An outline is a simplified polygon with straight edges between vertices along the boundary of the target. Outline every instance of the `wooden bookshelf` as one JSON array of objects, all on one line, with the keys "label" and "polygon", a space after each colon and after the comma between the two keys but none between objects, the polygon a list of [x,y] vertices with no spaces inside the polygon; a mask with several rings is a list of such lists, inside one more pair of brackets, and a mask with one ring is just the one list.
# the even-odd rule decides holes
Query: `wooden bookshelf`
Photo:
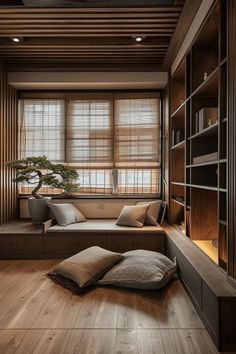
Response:
[{"label": "wooden bookshelf", "polygon": [[190,238],[199,247],[203,250],[213,247],[214,252],[208,254],[214,254],[213,261],[226,271],[228,266],[228,252],[227,247],[228,243],[227,202],[227,170],[228,166],[227,143],[228,114],[227,109],[227,70],[228,62],[227,58],[226,1],[220,0],[216,2],[198,33],[188,52],[171,78],[170,101],[170,168],[169,219],[172,224],[185,226],[184,234]]}]

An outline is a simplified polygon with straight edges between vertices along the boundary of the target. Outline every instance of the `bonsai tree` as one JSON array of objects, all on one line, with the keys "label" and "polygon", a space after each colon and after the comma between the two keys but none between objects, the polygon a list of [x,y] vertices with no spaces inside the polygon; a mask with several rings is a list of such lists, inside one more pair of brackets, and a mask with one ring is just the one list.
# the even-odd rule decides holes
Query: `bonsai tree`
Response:
[{"label": "bonsai tree", "polygon": [[79,184],[73,182],[73,180],[76,180],[79,176],[77,172],[74,168],[65,166],[62,164],[56,164],[52,163],[48,160],[46,156],[41,156],[37,157],[28,157],[24,159],[11,161],[6,164],[16,170],[16,177],[12,180],[15,182],[26,182],[36,186],[31,193],[36,199],[43,198],[37,193],[43,185],[51,186],[53,188],[57,188],[62,189],[67,192],[71,192],[79,188]]}]

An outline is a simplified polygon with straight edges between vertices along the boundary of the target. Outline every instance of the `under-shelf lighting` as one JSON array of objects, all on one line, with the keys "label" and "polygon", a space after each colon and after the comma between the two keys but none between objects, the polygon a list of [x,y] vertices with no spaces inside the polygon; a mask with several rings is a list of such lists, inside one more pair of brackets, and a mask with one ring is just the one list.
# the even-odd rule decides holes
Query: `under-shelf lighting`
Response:
[{"label": "under-shelf lighting", "polygon": [[136,42],[140,42],[144,39],[140,36],[138,36],[135,38]]},{"label": "under-shelf lighting", "polygon": [[12,41],[13,39],[13,42],[18,43],[20,42],[20,38],[16,37],[13,37]]}]

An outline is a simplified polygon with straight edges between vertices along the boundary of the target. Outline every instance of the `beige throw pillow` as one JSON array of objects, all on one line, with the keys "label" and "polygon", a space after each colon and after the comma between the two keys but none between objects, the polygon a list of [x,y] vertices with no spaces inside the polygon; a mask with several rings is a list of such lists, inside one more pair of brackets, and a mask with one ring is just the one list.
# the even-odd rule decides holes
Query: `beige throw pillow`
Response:
[{"label": "beige throw pillow", "polygon": [[48,205],[53,214],[56,219],[57,223],[62,226],[65,226],[73,223],[82,222],[86,221],[86,219],[82,213],[72,204],[68,203],[69,204],[58,204],[48,203]]},{"label": "beige throw pillow", "polygon": [[140,205],[124,206],[120,214],[116,223],[118,225],[123,226],[140,227],[138,228],[143,227],[143,225],[149,205],[147,204],[143,204],[145,205]]},{"label": "beige throw pillow", "polygon": [[112,252],[97,246],[94,246],[84,250],[60,263],[52,272],[57,275],[60,275],[73,281],[81,288],[83,288],[95,282],[99,279],[109,270],[117,263],[123,258],[123,254]]},{"label": "beige throw pillow", "polygon": [[143,205],[148,204],[149,206],[146,216],[145,220],[144,225],[149,225],[154,226],[158,225],[158,223],[157,221],[160,213],[162,202],[161,200],[155,200],[157,201],[145,202],[139,202],[135,204],[138,205]]}]

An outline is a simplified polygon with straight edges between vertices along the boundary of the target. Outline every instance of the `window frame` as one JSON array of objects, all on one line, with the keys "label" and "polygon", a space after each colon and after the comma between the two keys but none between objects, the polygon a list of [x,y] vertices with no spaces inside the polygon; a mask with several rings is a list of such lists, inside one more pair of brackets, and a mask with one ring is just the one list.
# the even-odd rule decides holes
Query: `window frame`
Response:
[{"label": "window frame", "polygon": [[[69,197],[62,197],[58,194],[47,193],[45,195],[53,197],[53,199],[147,199],[161,199],[163,194],[163,90],[147,90],[118,90],[114,91],[109,90],[77,91],[36,91],[32,92],[26,91],[20,91],[18,95],[18,100],[25,99],[65,99],[65,117],[67,117],[67,107],[69,99],[70,100],[105,98],[105,99],[109,98],[112,102],[113,117],[112,118],[114,125],[114,103],[116,99],[137,98],[155,98],[159,99],[159,132],[160,140],[159,145],[160,165],[158,168],[160,177],[160,194],[134,194],[136,193],[127,194],[110,194],[88,193],[74,194]],[[113,191],[117,189],[118,177],[113,179]],[[18,198],[23,199],[28,198],[29,194],[22,194],[18,193]],[[112,173],[118,172],[114,165],[114,158],[113,163]],[[115,140],[113,134],[113,141]]]}]

